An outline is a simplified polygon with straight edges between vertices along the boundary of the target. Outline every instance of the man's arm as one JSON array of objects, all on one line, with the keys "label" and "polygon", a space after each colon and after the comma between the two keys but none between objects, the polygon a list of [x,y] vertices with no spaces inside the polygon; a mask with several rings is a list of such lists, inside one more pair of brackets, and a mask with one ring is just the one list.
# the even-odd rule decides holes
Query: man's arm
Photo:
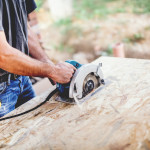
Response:
[{"label": "man's arm", "polygon": [[28,38],[29,52],[32,57],[40,61],[45,62],[52,63],[49,59],[45,52],[43,50],[40,44],[38,37],[32,29],[29,24],[28,22]]},{"label": "man's arm", "polygon": [[29,76],[38,76],[51,78],[53,80],[60,83],[65,83],[69,82],[71,77],[74,72],[75,68],[71,65],[67,63],[60,63],[56,65],[52,64],[54,63],[41,62],[30,57],[24,54],[18,50],[12,47],[7,43],[5,35],[3,31],[0,31],[0,68],[12,73],[20,75]]}]

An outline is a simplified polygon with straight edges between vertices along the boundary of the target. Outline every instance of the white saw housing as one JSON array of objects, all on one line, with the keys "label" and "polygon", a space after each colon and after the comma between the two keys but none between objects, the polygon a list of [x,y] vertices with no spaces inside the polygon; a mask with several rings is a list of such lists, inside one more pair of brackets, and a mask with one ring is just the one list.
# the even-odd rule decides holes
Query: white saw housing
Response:
[{"label": "white saw housing", "polygon": [[87,64],[82,66],[78,69],[77,70],[74,75],[70,84],[69,94],[69,98],[74,98],[74,96],[79,99],[83,98],[83,86],[85,78],[91,73],[92,73],[96,76],[99,81],[98,81],[100,84],[100,86],[102,82],[100,81],[104,81],[103,76],[103,74],[101,70],[102,64],[100,63],[97,65],[90,63],[92,64]]}]

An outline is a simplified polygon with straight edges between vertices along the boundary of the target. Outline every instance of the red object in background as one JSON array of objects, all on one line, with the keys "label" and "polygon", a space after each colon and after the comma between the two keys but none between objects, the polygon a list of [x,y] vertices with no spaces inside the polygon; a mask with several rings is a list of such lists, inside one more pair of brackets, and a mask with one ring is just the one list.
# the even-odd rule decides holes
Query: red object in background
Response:
[{"label": "red object in background", "polygon": [[113,48],[113,53],[114,57],[120,57],[124,58],[125,57],[124,44],[123,43],[120,43],[116,44]]}]

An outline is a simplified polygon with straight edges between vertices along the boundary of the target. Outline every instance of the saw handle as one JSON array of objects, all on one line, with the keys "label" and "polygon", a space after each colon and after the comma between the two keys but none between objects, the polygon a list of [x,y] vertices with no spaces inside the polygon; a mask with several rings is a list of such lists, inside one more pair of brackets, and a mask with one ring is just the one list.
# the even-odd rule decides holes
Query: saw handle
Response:
[{"label": "saw handle", "polygon": [[83,65],[73,60],[66,60],[68,61],[64,61],[72,65],[77,69],[78,69]]},{"label": "saw handle", "polygon": [[[70,84],[71,80],[69,83],[65,84],[63,84],[57,83],[56,86],[59,92],[63,95],[65,95],[65,97],[69,97],[69,92]],[[77,69],[78,69],[83,65],[73,60],[66,60],[68,61],[64,61],[72,65]]]},{"label": "saw handle", "polygon": [[[72,65],[76,68],[78,69],[79,68],[82,66],[81,64],[73,60],[66,60],[68,61],[64,61]],[[53,80],[49,78],[49,80],[53,86],[57,84],[53,81]]]}]

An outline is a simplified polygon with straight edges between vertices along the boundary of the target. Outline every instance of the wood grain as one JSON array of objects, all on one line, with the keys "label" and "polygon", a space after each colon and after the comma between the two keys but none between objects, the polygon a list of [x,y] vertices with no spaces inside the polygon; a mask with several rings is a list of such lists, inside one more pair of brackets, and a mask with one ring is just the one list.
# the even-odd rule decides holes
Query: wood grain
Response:
[{"label": "wood grain", "polygon": [[[60,103],[54,101],[55,97],[53,97],[53,100],[48,102],[38,109],[26,115],[7,121],[0,122],[0,149],[13,149],[17,150],[24,149],[36,149],[43,150],[41,149],[60,150],[75,150],[77,149],[82,150],[86,149],[91,150],[139,150],[146,150],[150,149],[150,61],[148,60],[127,59],[103,57],[92,63],[103,62],[103,71],[106,82],[106,86],[98,93],[82,105],[82,110],[75,105],[69,105]],[[25,104],[10,114],[9,115],[16,114],[29,109],[35,106],[44,100],[45,98],[52,89],[47,91],[47,92]]]}]

